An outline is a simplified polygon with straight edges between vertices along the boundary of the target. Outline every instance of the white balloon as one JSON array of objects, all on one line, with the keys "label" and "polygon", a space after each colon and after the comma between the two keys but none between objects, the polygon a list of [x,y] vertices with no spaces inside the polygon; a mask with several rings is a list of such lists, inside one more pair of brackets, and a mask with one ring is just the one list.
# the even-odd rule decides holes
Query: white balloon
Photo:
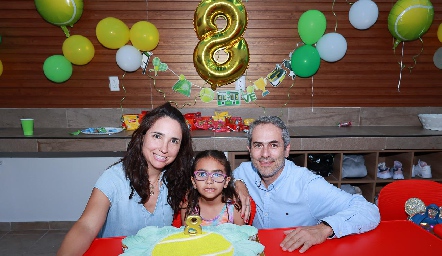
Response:
[{"label": "white balloon", "polygon": [[442,47],[440,47],[435,53],[433,57],[433,61],[435,66],[440,69],[442,69]]},{"label": "white balloon", "polygon": [[141,66],[142,60],[142,55],[140,51],[134,47],[130,45],[125,45],[118,49],[118,50],[116,54],[116,61],[118,66],[123,70],[128,72],[132,72],[137,70]]},{"label": "white balloon", "polygon": [[317,49],[321,58],[322,59],[328,62],[335,62],[343,58],[346,52],[347,48],[347,43],[345,38],[341,34],[332,32],[334,33],[328,33],[322,36],[318,41],[316,45],[316,49]]},{"label": "white balloon", "polygon": [[359,0],[352,5],[349,12],[349,20],[352,25],[356,28],[362,30],[367,29],[373,25],[377,20],[379,12],[377,5],[373,1],[369,0]]}]

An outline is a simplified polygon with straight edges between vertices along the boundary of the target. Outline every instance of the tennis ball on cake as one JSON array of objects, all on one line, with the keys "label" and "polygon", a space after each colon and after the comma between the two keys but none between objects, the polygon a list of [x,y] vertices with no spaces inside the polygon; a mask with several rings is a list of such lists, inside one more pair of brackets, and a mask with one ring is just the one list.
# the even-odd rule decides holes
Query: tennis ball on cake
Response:
[{"label": "tennis ball on cake", "polygon": [[157,244],[154,248],[152,252],[152,256],[162,256],[166,255],[170,256],[189,255],[207,255],[228,256],[232,256],[234,251],[233,245],[221,235],[216,233],[208,232],[203,232],[203,234],[197,235],[186,235],[183,233],[174,234],[167,237]]},{"label": "tennis ball on cake", "polygon": [[202,102],[207,103],[213,100],[214,96],[214,91],[210,88],[202,88],[200,92],[200,97]]},{"label": "tennis ball on cake", "polygon": [[66,0],[62,1],[46,0],[35,0],[35,4],[38,12],[46,21],[54,25],[61,26],[72,25],[76,23],[80,18],[82,14],[83,10],[83,0]]}]

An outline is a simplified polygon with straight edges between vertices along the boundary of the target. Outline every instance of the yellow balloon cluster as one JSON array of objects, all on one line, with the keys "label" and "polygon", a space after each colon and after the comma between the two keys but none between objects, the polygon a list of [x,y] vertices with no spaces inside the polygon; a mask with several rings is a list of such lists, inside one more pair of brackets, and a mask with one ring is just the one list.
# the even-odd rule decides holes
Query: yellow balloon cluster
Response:
[{"label": "yellow balloon cluster", "polygon": [[[249,52],[247,43],[243,36],[247,26],[247,14],[244,6],[241,0],[202,0],[199,4],[195,11],[194,18],[194,26],[199,42],[195,48],[193,56],[194,65],[201,78],[210,84],[213,90],[220,86],[234,82],[243,75],[248,66],[249,60]],[[222,49],[228,56],[227,60],[221,63],[214,59],[215,53]],[[215,23],[220,17],[225,19],[227,26],[220,31]]]}]

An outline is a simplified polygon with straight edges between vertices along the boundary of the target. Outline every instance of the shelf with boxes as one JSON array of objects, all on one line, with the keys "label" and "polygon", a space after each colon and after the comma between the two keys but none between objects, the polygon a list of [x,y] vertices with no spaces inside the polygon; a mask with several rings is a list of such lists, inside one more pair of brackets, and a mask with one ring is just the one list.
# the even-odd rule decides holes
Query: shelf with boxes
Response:
[{"label": "shelf with boxes", "polygon": [[[365,151],[291,151],[289,155],[288,159],[294,162],[296,165],[306,167],[315,172],[322,175],[330,183],[347,191],[348,189],[355,190],[354,192],[362,194],[367,200],[374,203],[379,192],[384,186],[396,180],[395,178],[414,179],[422,179],[422,177],[442,183],[442,166],[439,164],[442,159],[442,150],[393,150]],[[250,161],[249,152],[228,152],[229,161],[234,169],[244,161]],[[402,175],[396,175],[393,179],[393,174],[386,176],[378,177],[378,165],[383,163],[393,173],[393,167],[399,163],[402,165]],[[431,176],[425,175],[419,176],[419,172],[413,175],[413,171],[419,163],[425,163],[429,166],[426,170],[430,170]],[[324,161],[323,165],[318,165],[319,160]],[[315,164],[311,163],[316,160]]]}]

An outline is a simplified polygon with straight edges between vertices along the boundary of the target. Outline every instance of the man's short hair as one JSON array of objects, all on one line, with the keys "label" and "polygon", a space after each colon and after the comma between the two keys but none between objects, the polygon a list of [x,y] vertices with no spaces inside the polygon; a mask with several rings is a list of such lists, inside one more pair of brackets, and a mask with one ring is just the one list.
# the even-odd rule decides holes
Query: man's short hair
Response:
[{"label": "man's short hair", "polygon": [[263,124],[272,124],[281,129],[282,131],[282,139],[284,143],[284,148],[285,150],[290,143],[290,137],[289,132],[284,122],[277,116],[261,116],[253,122],[252,123],[249,127],[248,136],[247,135],[248,140],[248,144],[250,148],[251,147],[252,137],[253,131],[256,126]]}]

